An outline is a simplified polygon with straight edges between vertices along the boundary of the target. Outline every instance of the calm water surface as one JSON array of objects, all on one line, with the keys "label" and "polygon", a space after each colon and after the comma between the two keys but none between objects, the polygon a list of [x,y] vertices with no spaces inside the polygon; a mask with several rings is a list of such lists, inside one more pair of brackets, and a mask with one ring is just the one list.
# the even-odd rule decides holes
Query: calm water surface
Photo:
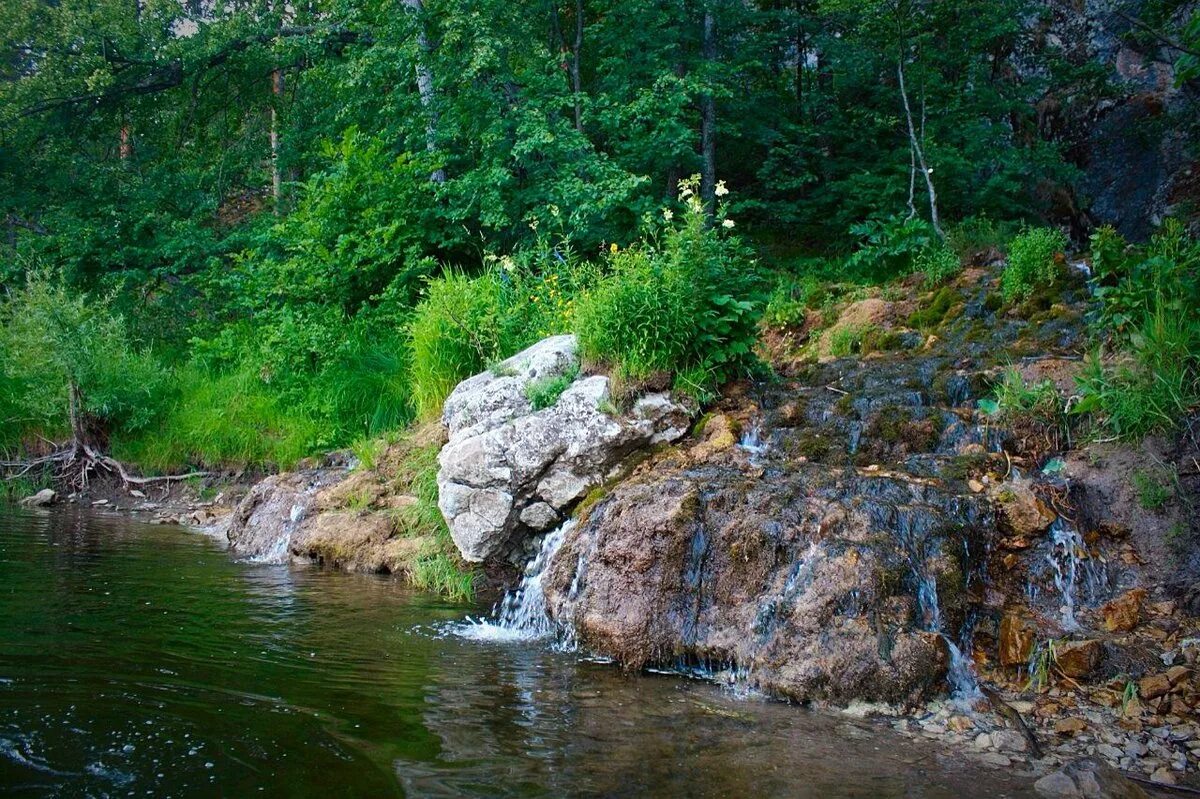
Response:
[{"label": "calm water surface", "polygon": [[0,509],[0,795],[18,797],[130,796],[297,797],[483,796],[908,797],[1027,796],[1027,781],[980,767],[874,726],[757,699],[736,698],[711,685],[667,675],[626,675],[611,666],[529,644],[487,644],[445,633],[448,623],[478,610],[403,589],[390,579],[236,562],[211,539],[185,530],[81,512],[21,513]]}]

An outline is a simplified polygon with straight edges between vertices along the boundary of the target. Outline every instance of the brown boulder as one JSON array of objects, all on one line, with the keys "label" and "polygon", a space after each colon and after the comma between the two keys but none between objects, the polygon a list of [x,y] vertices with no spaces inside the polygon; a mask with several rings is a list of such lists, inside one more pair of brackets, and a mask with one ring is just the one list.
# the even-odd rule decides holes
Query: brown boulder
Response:
[{"label": "brown boulder", "polygon": [[1057,516],[1043,501],[1034,494],[1031,481],[1024,479],[1014,479],[998,485],[991,494],[999,507],[1001,520],[1005,529],[1018,536],[1035,536],[1045,532],[1055,520]]},{"label": "brown boulder", "polygon": [[1124,632],[1132,630],[1139,623],[1141,604],[1147,594],[1144,589],[1139,588],[1128,591],[1119,597],[1107,603],[1100,608],[1100,612],[1104,620],[1105,629],[1111,632]]},{"label": "brown boulder", "polygon": [[1142,678],[1139,682],[1139,693],[1142,699],[1149,700],[1163,696],[1171,692],[1172,688],[1172,684],[1168,675],[1164,673],[1159,673]]},{"label": "brown boulder", "polygon": [[1098,667],[1103,657],[1103,645],[1101,641],[1093,639],[1081,641],[1071,641],[1059,644],[1055,649],[1055,661],[1058,668],[1067,676],[1073,678],[1085,677]]},{"label": "brown boulder", "polygon": [[999,631],[999,659],[1002,666],[1022,666],[1027,664],[1035,642],[1036,633],[1032,626],[1018,613],[1013,610],[1005,613],[1001,621]]}]

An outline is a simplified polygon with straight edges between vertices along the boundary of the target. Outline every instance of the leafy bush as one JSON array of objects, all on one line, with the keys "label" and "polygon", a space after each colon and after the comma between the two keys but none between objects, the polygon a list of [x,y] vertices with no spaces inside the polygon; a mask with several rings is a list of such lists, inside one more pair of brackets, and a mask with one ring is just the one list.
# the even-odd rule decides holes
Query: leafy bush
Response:
[{"label": "leafy bush", "polygon": [[648,243],[608,253],[610,273],[579,299],[576,325],[585,358],[613,365],[621,375],[637,380],[662,372],[687,377],[675,382],[682,390],[696,392],[722,383],[753,363],[758,321],[762,313],[761,282],[756,266],[738,242],[720,232],[732,223],[709,225],[703,206],[695,193],[697,180],[693,178],[680,184],[685,207],[681,226],[667,227],[660,246]]},{"label": "leafy bush", "polygon": [[1182,225],[1169,219],[1145,248],[1131,247],[1111,228],[1101,228],[1092,238],[1092,261],[1096,293],[1101,301],[1096,320],[1097,331],[1108,338],[1114,351],[1107,359],[1098,352],[1091,353],[1078,380],[1083,399],[1073,409],[1079,413],[1096,412],[1118,436],[1136,438],[1152,432],[1173,430],[1200,405],[1200,323],[1193,312],[1200,301],[1200,243],[1188,237]]},{"label": "leafy bush", "polygon": [[881,282],[912,271],[915,261],[920,255],[938,242],[937,235],[929,223],[917,217],[902,217],[898,215],[882,219],[875,218],[853,225],[849,231],[859,242],[859,246],[846,262],[845,269],[851,275],[862,276],[874,281]]},{"label": "leafy bush", "polygon": [[1001,278],[1001,292],[1007,303],[1028,298],[1039,287],[1053,283],[1059,272],[1058,259],[1068,245],[1067,237],[1061,231],[1050,228],[1036,228],[1022,232],[1010,244],[1007,264]]},{"label": "leafy bush", "polygon": [[933,246],[927,248],[918,254],[914,261],[914,271],[923,273],[929,283],[934,284],[942,283],[954,276],[961,270],[962,266],[959,256],[954,250],[947,246]]},{"label": "leafy bush", "polygon": [[770,327],[784,327],[804,323],[807,310],[819,308],[828,297],[829,293],[826,283],[819,274],[781,274],[776,277],[774,286],[764,309],[763,320]]},{"label": "leafy bush", "polygon": [[131,340],[123,318],[111,310],[109,299],[70,292],[63,284],[44,275],[33,276],[0,307],[0,411],[5,412],[4,426],[11,431],[4,438],[16,438],[16,430],[33,427],[56,432],[76,432],[72,424],[102,438],[115,431],[133,432],[146,427],[161,410],[168,387],[168,373],[149,352],[138,349]]},{"label": "leafy bush", "polygon": [[1090,354],[1077,380],[1083,399],[1072,409],[1077,413],[1097,412],[1116,435],[1128,438],[1138,438],[1152,432],[1170,430],[1179,426],[1200,404],[1200,322],[1191,317],[1167,313],[1163,307],[1156,307],[1129,336],[1127,347],[1107,364],[1098,351]]},{"label": "leafy bush", "polygon": [[1175,220],[1167,220],[1145,248],[1130,247],[1111,227],[1101,227],[1091,238],[1093,276],[1097,286],[1096,294],[1101,300],[1101,311],[1096,320],[1098,327],[1105,332],[1125,335],[1149,313],[1160,306],[1170,314],[1192,313],[1200,302],[1200,241],[1189,239],[1183,226]]}]

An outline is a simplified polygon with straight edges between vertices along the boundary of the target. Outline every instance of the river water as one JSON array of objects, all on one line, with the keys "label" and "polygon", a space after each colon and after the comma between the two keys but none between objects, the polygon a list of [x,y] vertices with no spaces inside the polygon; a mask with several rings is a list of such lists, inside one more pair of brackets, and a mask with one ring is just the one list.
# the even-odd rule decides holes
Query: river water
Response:
[{"label": "river water", "polygon": [[25,513],[0,509],[0,795],[8,797],[144,796],[281,797],[497,796],[884,797],[1027,796],[1027,780],[977,765],[867,722],[821,714],[757,698],[737,697],[707,683],[670,675],[628,675],[610,665],[540,645],[473,641],[450,633],[453,623],[479,610],[404,589],[391,579],[334,573],[306,567],[237,563],[213,539],[180,528],[140,524],[123,517],[76,512]]}]

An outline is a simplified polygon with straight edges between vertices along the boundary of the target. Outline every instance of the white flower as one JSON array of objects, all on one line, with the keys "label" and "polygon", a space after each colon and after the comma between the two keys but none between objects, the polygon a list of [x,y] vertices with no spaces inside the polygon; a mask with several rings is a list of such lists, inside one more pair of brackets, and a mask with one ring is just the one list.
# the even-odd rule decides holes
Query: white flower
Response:
[{"label": "white flower", "polygon": [[670,222],[673,218],[673,211],[670,209],[663,209],[663,216],[664,220]]},{"label": "white flower", "polygon": [[548,208],[551,215],[556,218],[560,215],[560,210],[558,206],[554,204],[550,204]]},{"label": "white flower", "polygon": [[734,220],[728,218],[722,221],[722,227],[727,229],[731,229],[735,227]]},{"label": "white flower", "polygon": [[514,270],[516,267],[515,263],[511,256],[505,255],[500,260],[500,264],[503,269],[510,272]]},{"label": "white flower", "polygon": [[714,192],[715,196],[726,196],[729,192],[725,185],[725,181],[722,180],[717,182]]},{"label": "white flower", "polygon": [[687,198],[693,195],[693,190],[689,186],[683,185],[685,186],[681,186],[680,193],[680,198]]}]

